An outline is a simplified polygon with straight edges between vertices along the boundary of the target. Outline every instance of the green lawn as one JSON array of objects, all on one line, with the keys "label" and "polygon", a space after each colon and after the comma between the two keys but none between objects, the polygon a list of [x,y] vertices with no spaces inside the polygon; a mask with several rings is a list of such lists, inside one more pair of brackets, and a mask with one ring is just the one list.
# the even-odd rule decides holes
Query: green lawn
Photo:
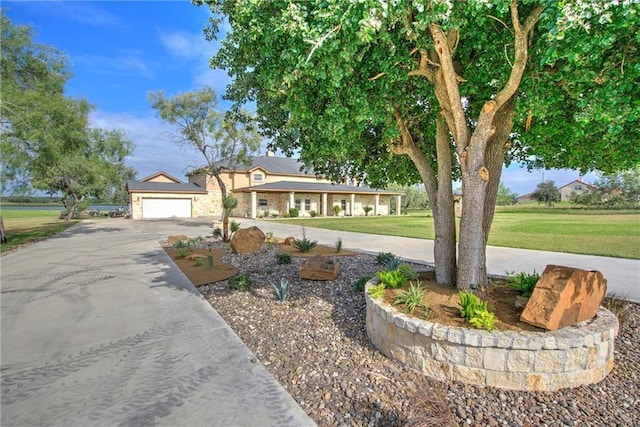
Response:
[{"label": "green lawn", "polygon": [[[489,239],[489,245],[520,248],[636,259],[640,259],[640,213],[636,211],[613,211],[574,209],[565,207],[543,208],[536,206],[526,207],[497,207]],[[430,239],[434,239],[434,228],[430,211],[420,211],[401,216],[359,217],[339,218],[302,218],[278,220],[289,224],[337,230]]]},{"label": "green lawn", "polygon": [[3,220],[8,243],[0,245],[0,253],[4,253],[12,250],[21,245],[31,242],[42,240],[52,236],[74,225],[78,221],[73,221],[66,223],[59,219],[60,209],[50,210],[2,210],[1,213]]}]

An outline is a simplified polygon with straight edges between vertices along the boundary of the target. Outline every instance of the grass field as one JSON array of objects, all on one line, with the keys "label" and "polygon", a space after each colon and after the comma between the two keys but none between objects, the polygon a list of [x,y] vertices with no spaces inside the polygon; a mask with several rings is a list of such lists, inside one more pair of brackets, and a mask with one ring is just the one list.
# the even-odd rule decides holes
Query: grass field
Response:
[{"label": "grass field", "polygon": [[66,229],[78,221],[73,221],[66,223],[59,219],[60,209],[53,208],[52,210],[2,210],[1,213],[3,220],[8,241],[8,243],[0,245],[0,253],[6,253],[24,244],[45,239],[54,235]]},{"label": "grass field", "polygon": [[[525,207],[497,207],[489,239],[489,245],[520,248],[636,259],[640,259],[640,213],[636,211],[615,211],[572,209],[565,207],[543,208],[537,206]],[[330,218],[302,218],[279,220],[288,224],[337,230],[428,239],[434,239],[434,226],[430,211],[420,211],[401,216]]]}]

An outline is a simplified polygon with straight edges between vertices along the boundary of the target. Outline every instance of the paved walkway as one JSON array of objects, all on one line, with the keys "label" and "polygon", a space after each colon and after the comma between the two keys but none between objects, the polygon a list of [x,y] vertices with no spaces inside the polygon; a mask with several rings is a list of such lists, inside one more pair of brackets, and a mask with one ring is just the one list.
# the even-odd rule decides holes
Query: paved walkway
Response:
[{"label": "paved walkway", "polygon": [[201,222],[166,221],[138,222],[121,219],[108,219],[95,222],[85,221],[58,236],[1,258],[1,374],[2,388],[0,425],[5,426],[229,426],[306,426],[314,424],[274,378],[259,362],[165,254],[157,242],[170,234],[204,235],[211,230]]},{"label": "paved walkway", "polygon": [[[503,275],[507,272],[542,272],[547,264],[552,264],[601,271],[608,282],[608,293],[622,296],[626,299],[640,303],[640,260],[636,260],[540,251],[488,246],[487,251],[487,269],[490,274]],[[391,252],[405,259],[430,264],[434,263],[432,240],[375,235],[360,233],[336,231],[306,227],[306,234],[309,239],[317,240],[322,244],[334,245],[337,239],[341,237],[345,249],[354,249],[372,253]],[[285,237],[290,236],[302,238],[302,230],[300,226],[282,224],[276,221],[263,221],[244,219],[238,221],[244,226],[256,225],[266,233],[271,232],[276,236]]]}]

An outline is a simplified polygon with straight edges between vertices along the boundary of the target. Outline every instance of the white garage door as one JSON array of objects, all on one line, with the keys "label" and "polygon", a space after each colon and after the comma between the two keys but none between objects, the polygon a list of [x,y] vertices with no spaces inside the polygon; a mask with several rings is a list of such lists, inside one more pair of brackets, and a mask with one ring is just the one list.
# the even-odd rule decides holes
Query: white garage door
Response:
[{"label": "white garage door", "polygon": [[191,199],[170,199],[148,198],[143,198],[142,203],[142,219],[169,218],[191,218]]}]

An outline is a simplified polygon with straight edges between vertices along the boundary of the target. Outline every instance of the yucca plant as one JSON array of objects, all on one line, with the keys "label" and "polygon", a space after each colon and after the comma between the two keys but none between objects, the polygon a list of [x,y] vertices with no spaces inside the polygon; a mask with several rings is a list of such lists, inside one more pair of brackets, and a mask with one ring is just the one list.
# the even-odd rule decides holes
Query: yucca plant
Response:
[{"label": "yucca plant", "polygon": [[284,302],[287,300],[290,294],[290,288],[287,280],[283,278],[282,277],[279,288],[275,284],[271,284],[275,291],[275,293],[279,301]]},{"label": "yucca plant", "polygon": [[396,297],[393,302],[394,305],[402,304],[405,308],[409,314],[413,314],[416,308],[420,307],[426,310],[427,306],[422,302],[425,295],[425,291],[422,287],[422,283],[418,282],[411,282],[408,290],[405,291]]},{"label": "yucca plant", "polygon": [[343,243],[341,238],[339,236],[335,243],[335,245],[336,253],[340,253],[342,251],[342,247]]}]

